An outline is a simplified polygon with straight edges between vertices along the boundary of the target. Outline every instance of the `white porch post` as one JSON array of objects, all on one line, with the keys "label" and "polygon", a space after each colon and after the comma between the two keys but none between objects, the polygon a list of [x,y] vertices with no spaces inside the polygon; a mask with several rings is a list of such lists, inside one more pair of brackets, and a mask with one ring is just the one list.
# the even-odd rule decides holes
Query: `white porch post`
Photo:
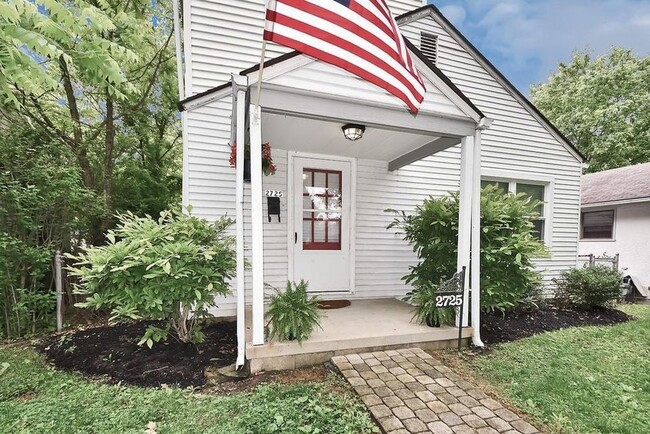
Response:
[{"label": "white porch post", "polygon": [[236,262],[237,266],[236,273],[237,305],[237,338],[238,346],[236,364],[237,370],[245,364],[246,333],[245,302],[245,273],[244,238],[244,162],[246,119],[246,105],[245,100],[246,94],[247,78],[232,74],[234,103],[236,104],[235,113],[235,122],[236,164],[236,212],[235,216],[236,234]]},{"label": "white porch post", "polygon": [[263,234],[262,173],[262,152],[261,129],[261,107],[250,105],[250,149],[251,171],[251,197],[252,245],[252,278],[253,282],[252,313],[252,345],[264,345],[264,309]]},{"label": "white porch post", "polygon": [[482,130],[489,128],[492,122],[492,119],[482,118],[474,134],[472,182],[471,239],[471,288],[472,292],[471,309],[471,314],[473,334],[472,339],[474,345],[480,347],[484,346],[480,336],[480,239],[481,231],[480,218],[481,196],[481,164]]},{"label": "white porch post", "polygon": [[461,146],[460,190],[459,205],[459,219],[457,249],[457,271],[460,272],[463,266],[467,266],[464,284],[464,301],[463,315],[462,320],[462,326],[467,326],[469,322],[469,304],[470,300],[469,296],[470,280],[469,272],[470,256],[470,237],[472,213],[471,205],[472,201],[472,175],[474,136],[467,136],[462,139]]}]

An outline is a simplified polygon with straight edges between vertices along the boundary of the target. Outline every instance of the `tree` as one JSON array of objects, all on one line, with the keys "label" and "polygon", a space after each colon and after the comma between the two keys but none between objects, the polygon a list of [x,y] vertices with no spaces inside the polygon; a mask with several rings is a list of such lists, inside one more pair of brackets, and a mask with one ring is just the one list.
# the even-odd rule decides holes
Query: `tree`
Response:
[{"label": "tree", "polygon": [[[116,164],[142,169],[158,183],[166,181],[171,172],[178,171],[180,127],[175,104],[176,86],[172,31],[168,3],[143,0],[122,1],[116,0],[36,0],[11,0],[0,5],[0,109],[15,123],[27,124],[41,129],[72,151],[82,174],[83,186],[94,191],[104,200],[105,213],[96,226],[91,242],[101,242],[103,233],[112,225],[114,187],[124,186],[124,182],[115,181]],[[159,212],[161,206],[156,206],[152,211]],[[130,182],[138,183],[138,177]]]},{"label": "tree", "polygon": [[587,172],[595,172],[650,161],[650,57],[635,57],[630,50],[614,48],[610,54],[593,59],[588,52],[576,52],[569,64],[561,63],[557,72],[552,75],[546,83],[531,87],[531,95],[534,103],[576,146],[586,157],[588,165]]}]

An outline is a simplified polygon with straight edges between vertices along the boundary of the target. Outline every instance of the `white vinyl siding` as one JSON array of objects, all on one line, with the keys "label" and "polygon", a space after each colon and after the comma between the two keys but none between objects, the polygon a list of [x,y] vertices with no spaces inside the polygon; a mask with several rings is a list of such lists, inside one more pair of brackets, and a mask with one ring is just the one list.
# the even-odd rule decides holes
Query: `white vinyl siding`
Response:
[{"label": "white vinyl siding", "polygon": [[[418,46],[421,31],[437,35],[437,66],[489,117],[496,119],[491,128],[483,133],[483,168],[502,173],[516,171],[526,175],[523,179],[550,178],[553,185],[552,206],[545,218],[550,219],[551,257],[536,262],[547,282],[576,263],[578,233],[580,182],[580,163],[517,101],[495,79],[430,17],[406,26],[403,31]],[[411,248],[401,237],[385,229],[392,219],[386,208],[411,211],[429,195],[440,196],[459,188],[460,147],[455,147],[390,173],[384,161],[358,160],[356,182],[356,233],[354,248],[356,252],[355,292],[352,297],[371,298],[399,296],[408,290],[401,279],[416,260]],[[188,96],[207,90],[230,80],[230,76],[259,62],[264,0],[189,0],[185,7],[187,76]],[[212,220],[225,214],[235,217],[235,170],[229,166],[231,99],[227,97],[185,113],[186,123],[185,145],[184,202],[193,205],[193,214]],[[287,197],[281,199],[281,222],[264,220],[265,282],[278,287],[286,284],[288,268]],[[287,152],[274,147],[273,158],[278,168],[276,175],[264,177],[264,188],[287,191]],[[245,185],[245,253],[250,254],[250,185]],[[399,14],[421,6],[421,1],[388,1],[394,13]],[[234,296],[217,300],[219,315],[234,315]],[[287,50],[274,44],[268,44],[267,59],[276,57]],[[245,282],[250,288],[250,270]]]},{"label": "white vinyl siding", "polygon": [[495,120],[492,126],[483,133],[482,167],[484,172],[492,170],[501,173],[518,172],[525,175],[525,179],[550,178],[553,182],[553,203],[546,218],[552,220],[552,227],[547,227],[551,256],[537,261],[536,265],[543,274],[545,282],[549,284],[560,272],[576,265],[578,236],[581,163],[518,101],[455,39],[431,17],[426,17],[401,27],[405,34],[415,42],[419,39],[420,33],[425,32],[437,35],[437,65],[466,96],[487,116]]},{"label": "white vinyl siding", "polygon": [[[189,62],[187,66],[187,97],[208,90],[230,80],[230,74],[239,72],[260,62],[262,43],[262,35],[264,26],[265,0],[185,0],[189,3],[184,9],[184,24],[190,30],[186,34],[185,42],[186,58]],[[399,15],[421,6],[423,2],[416,0],[388,0],[388,4],[394,15]],[[267,43],[266,59],[271,59],[292,50],[273,43]]]}]

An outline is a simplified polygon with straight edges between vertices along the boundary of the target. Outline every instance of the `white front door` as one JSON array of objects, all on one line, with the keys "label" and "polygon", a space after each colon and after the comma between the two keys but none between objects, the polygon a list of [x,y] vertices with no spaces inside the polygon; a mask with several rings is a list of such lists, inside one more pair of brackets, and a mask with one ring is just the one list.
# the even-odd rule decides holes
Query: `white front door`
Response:
[{"label": "white front door", "polygon": [[298,282],[302,279],[309,282],[309,292],[350,292],[350,203],[351,163],[348,161],[294,157],[293,164],[294,193],[293,206],[294,235],[293,242],[293,280]]}]

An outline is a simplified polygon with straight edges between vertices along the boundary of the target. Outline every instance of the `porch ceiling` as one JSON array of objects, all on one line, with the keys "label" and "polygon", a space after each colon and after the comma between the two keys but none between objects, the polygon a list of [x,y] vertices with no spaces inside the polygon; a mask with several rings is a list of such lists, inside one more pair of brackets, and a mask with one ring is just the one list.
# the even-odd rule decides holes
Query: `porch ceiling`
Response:
[{"label": "porch ceiling", "polygon": [[[378,160],[392,163],[391,169],[395,169],[460,142],[460,139],[449,139],[436,136],[381,128],[374,126],[367,126],[363,138],[353,142],[344,138],[341,128],[345,122],[336,122],[297,117],[283,114],[263,113],[262,118],[262,138],[264,142],[270,142],[273,148],[309,153],[324,154],[356,158]],[[405,164],[398,164],[401,160]]]}]

